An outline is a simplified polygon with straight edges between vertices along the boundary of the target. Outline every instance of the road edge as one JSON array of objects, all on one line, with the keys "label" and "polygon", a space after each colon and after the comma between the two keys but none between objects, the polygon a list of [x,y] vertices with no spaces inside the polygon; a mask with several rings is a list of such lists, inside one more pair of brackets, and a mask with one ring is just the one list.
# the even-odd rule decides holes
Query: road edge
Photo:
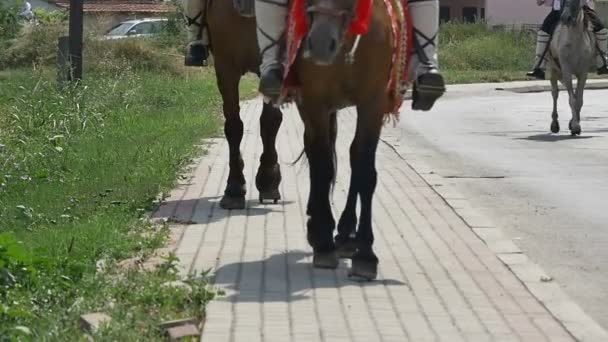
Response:
[{"label": "road edge", "polygon": [[543,307],[578,341],[608,341],[608,333],[575,302],[564,291],[542,268],[531,260],[496,224],[471,205],[470,201],[464,196],[445,178],[435,173],[431,167],[424,161],[416,158],[416,154],[409,151],[399,142],[399,138],[389,134],[381,136],[381,141],[393,150],[415,173],[419,175],[432,190],[439,196],[488,247],[497,257],[517,278]]}]

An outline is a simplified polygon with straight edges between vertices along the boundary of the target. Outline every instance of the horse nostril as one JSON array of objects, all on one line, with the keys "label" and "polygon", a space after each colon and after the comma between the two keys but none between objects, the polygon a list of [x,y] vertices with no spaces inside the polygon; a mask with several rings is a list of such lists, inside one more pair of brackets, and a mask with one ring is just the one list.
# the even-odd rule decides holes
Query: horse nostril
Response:
[{"label": "horse nostril", "polygon": [[313,44],[311,39],[309,37],[306,41],[306,45],[308,50],[311,51],[313,50]]},{"label": "horse nostril", "polygon": [[335,39],[331,39],[330,46],[330,52],[332,52],[332,53],[336,51],[337,47],[337,40]]}]

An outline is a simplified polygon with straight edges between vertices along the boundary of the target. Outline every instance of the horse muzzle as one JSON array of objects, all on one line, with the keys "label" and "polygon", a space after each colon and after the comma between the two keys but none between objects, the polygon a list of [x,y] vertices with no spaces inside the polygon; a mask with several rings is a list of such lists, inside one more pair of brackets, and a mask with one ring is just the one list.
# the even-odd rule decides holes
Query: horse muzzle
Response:
[{"label": "horse muzzle", "polygon": [[342,44],[340,30],[337,25],[330,20],[324,20],[320,19],[315,21],[312,26],[308,36],[305,42],[305,57],[311,58],[317,65],[328,65],[333,64],[340,51],[341,45]]}]

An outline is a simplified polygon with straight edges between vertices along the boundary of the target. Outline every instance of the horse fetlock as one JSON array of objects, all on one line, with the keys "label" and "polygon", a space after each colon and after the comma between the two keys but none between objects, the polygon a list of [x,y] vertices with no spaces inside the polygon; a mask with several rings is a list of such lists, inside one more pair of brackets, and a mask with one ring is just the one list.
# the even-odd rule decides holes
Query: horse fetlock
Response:
[{"label": "horse fetlock", "polygon": [[226,194],[225,194],[220,201],[220,206],[222,209],[229,210],[237,210],[244,209],[246,201],[245,202],[245,197],[244,195],[240,196],[239,195],[233,196]]},{"label": "horse fetlock", "polygon": [[551,124],[551,132],[554,133],[558,133],[560,130],[560,126],[558,121],[554,119]]},{"label": "horse fetlock", "polygon": [[357,248],[357,243],[355,239],[349,236],[345,236],[338,234],[335,238],[336,252],[340,258],[352,258],[356,252]]},{"label": "horse fetlock", "polygon": [[572,120],[569,123],[569,127],[571,134],[571,135],[576,136],[574,135],[579,135],[582,133],[582,129],[579,122]]},{"label": "horse fetlock", "polygon": [[339,235],[345,238],[350,236],[356,232],[357,221],[357,217],[354,213],[350,213],[344,212],[340,218],[338,225],[338,229]]},{"label": "horse fetlock", "polygon": [[282,179],[279,163],[274,165],[268,166],[260,165],[258,172],[256,176],[256,186],[259,191],[265,191],[273,189],[278,187]]},{"label": "horse fetlock", "polygon": [[339,263],[339,259],[337,254],[335,250],[328,251],[315,251],[313,254],[313,265],[315,268],[330,269],[334,269],[338,267]]},{"label": "horse fetlock", "polygon": [[310,246],[316,251],[324,252],[331,251],[335,250],[335,244],[333,238],[333,233],[335,226],[332,218],[330,217],[326,219],[318,219],[314,217],[309,217],[307,224],[307,239]]},{"label": "horse fetlock", "polygon": [[246,183],[244,180],[240,181],[233,181],[229,180],[226,187],[224,194],[230,196],[236,197],[241,196],[245,196],[247,191],[246,190]]}]

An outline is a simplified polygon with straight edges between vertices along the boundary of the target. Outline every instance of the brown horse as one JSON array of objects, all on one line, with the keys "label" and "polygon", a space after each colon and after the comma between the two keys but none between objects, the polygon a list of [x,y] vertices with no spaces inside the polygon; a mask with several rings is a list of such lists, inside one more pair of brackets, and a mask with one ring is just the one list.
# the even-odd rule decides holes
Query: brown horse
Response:
[{"label": "brown horse", "polygon": [[[244,164],[240,151],[240,145],[243,134],[243,123],[240,117],[239,94],[239,84],[242,76],[248,72],[259,73],[260,57],[257,44],[255,19],[242,16],[233,6],[233,1],[213,0],[207,0],[206,15],[217,80],[217,84],[223,100],[223,112],[225,119],[224,131],[229,145],[229,175],[224,195],[220,203],[221,207],[225,209],[241,209],[245,207],[246,182],[243,172]],[[277,133],[282,121],[282,115],[281,111],[268,104],[264,104],[260,120],[263,152],[260,158],[260,165],[256,178],[256,186],[260,194],[260,201],[267,199],[272,200],[276,203],[280,198],[279,187],[281,176],[275,144]]]},{"label": "brown horse", "polygon": [[[353,47],[355,39],[346,34],[349,22],[353,17],[357,0],[308,0],[307,7],[310,29],[294,65],[294,69],[301,84],[296,97],[296,103],[305,126],[304,141],[306,155],[309,161],[311,186],[307,208],[309,219],[307,226],[308,240],[314,251],[314,267],[337,268],[339,256],[352,258],[351,275],[368,279],[376,278],[378,260],[372,248],[374,237],[372,226],[372,201],[377,181],[377,174],[375,164],[377,146],[387,110],[390,104],[387,87],[392,65],[393,35],[390,18],[384,0],[374,0],[372,15],[368,33],[362,36],[352,64],[347,62],[346,55]],[[348,106],[357,106],[356,132],[350,150],[351,181],[346,205],[338,224],[338,233],[334,240],[333,232],[336,225],[330,205],[330,192],[335,176],[336,111]],[[356,206],[358,197],[361,201],[360,217],[357,221]]]}]

